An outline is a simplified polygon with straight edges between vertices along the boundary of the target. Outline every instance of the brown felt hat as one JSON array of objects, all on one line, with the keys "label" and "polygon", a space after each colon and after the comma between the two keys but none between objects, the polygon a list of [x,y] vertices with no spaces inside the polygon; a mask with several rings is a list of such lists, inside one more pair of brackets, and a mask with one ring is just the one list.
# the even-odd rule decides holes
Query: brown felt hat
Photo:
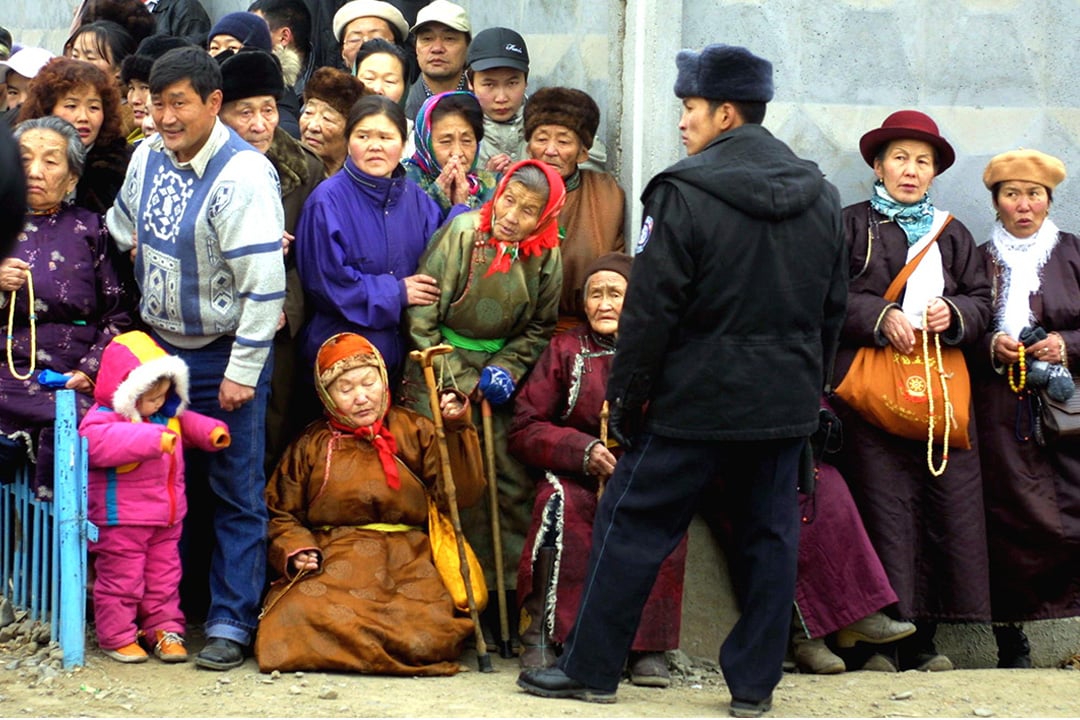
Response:
[{"label": "brown felt hat", "polygon": [[540,90],[530,97],[524,107],[524,127],[526,141],[530,138],[535,129],[543,125],[560,125],[575,132],[586,149],[591,148],[599,125],[600,111],[595,101],[586,93],[580,90],[566,87],[548,87]]},{"label": "brown felt hat", "polygon": [[990,160],[983,174],[983,181],[986,188],[990,190],[998,183],[1009,180],[1038,183],[1051,190],[1066,178],[1066,167],[1060,159],[1036,150],[1019,149],[999,154]]},{"label": "brown felt hat", "polygon": [[361,81],[344,71],[329,67],[321,67],[314,72],[306,84],[304,90],[304,102],[314,99],[318,99],[328,104],[345,118],[348,118],[350,110],[357,100],[367,93],[365,87]]}]

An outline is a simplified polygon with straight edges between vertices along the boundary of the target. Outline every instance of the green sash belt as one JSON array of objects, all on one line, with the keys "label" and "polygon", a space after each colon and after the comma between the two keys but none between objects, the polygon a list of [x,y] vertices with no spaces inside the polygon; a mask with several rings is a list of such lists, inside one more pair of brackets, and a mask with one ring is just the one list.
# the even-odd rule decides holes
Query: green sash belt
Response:
[{"label": "green sash belt", "polygon": [[456,347],[472,351],[485,352],[489,354],[494,354],[503,348],[507,342],[506,338],[484,339],[476,339],[463,336],[444,325],[440,325],[439,327],[445,341]]}]

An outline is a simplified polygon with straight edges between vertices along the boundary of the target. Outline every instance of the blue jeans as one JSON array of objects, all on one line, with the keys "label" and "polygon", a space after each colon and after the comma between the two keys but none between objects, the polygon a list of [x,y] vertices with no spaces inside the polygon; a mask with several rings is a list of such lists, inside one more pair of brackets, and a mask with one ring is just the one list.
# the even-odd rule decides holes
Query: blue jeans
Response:
[{"label": "blue jeans", "polygon": [[233,337],[223,337],[202,348],[192,350],[173,347],[155,335],[155,339],[165,350],[182,358],[189,367],[191,409],[225,422],[229,428],[232,443],[224,450],[211,453],[188,451],[186,456],[189,515],[184,525],[185,551],[193,543],[187,542],[193,534],[205,534],[208,529],[191,520],[198,517],[197,504],[207,498],[212,504],[213,548],[210,561],[209,591],[210,603],[205,626],[207,637],[228,638],[244,645],[250,644],[256,627],[266,577],[268,512],[265,501],[265,420],[272,363],[272,355],[261,372],[253,399],[232,412],[223,411],[218,402],[219,389],[230,357]]}]

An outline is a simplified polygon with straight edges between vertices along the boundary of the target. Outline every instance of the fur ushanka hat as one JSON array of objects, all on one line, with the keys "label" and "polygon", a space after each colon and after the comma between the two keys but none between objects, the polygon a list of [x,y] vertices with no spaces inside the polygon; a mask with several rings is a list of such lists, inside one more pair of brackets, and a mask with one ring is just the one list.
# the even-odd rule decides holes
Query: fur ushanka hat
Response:
[{"label": "fur ushanka hat", "polygon": [[279,100],[285,89],[280,62],[276,56],[260,49],[246,47],[237,52],[227,51],[217,56],[221,67],[223,102],[227,103],[245,98],[261,96],[271,96]]},{"label": "fur ushanka hat", "polygon": [[700,53],[690,50],[682,50],[677,54],[676,61],[678,73],[673,93],[679,98],[696,97],[719,101],[770,102],[774,95],[772,63],[754,55],[747,48],[722,44],[713,44],[705,47]]},{"label": "fur ushanka hat", "polygon": [[344,71],[329,67],[321,67],[315,71],[305,85],[303,98],[305,103],[312,99],[318,99],[326,103],[347,119],[354,103],[366,94],[366,88],[361,81]]},{"label": "fur ushanka hat", "polygon": [[162,34],[156,34],[147,38],[140,43],[134,53],[124,58],[121,67],[121,81],[126,84],[133,80],[138,80],[148,84],[153,62],[170,50],[191,45],[186,39]]},{"label": "fur ushanka hat", "polygon": [[535,129],[543,125],[559,125],[575,131],[585,148],[591,148],[599,126],[600,112],[596,102],[586,93],[580,90],[566,87],[548,87],[540,90],[530,97],[524,107],[524,129],[527,142]]}]

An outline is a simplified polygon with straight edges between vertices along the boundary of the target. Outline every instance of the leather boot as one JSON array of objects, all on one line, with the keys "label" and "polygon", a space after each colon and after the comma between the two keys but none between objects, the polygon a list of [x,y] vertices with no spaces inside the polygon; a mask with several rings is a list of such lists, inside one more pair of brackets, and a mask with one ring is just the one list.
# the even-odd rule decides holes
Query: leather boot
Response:
[{"label": "leather boot", "polygon": [[995,625],[993,629],[998,649],[998,668],[1025,669],[1032,668],[1033,666],[1030,654],[1030,645],[1021,625],[1005,625],[999,626]]},{"label": "leather boot", "polygon": [[832,652],[826,644],[823,638],[809,638],[798,617],[794,616],[792,626],[792,656],[801,672],[813,674],[834,674],[846,672],[846,665],[844,660]]},{"label": "leather boot", "polygon": [[519,658],[520,665],[523,669],[534,668],[548,668],[554,666],[557,658],[548,630],[546,619],[549,609],[547,599],[555,565],[556,547],[541,547],[534,564],[531,590],[522,602],[521,609],[520,639],[522,647],[522,652]]},{"label": "leather boot", "polygon": [[836,641],[838,646],[842,648],[853,647],[856,642],[865,642],[875,644],[885,644],[897,641],[916,633],[916,626],[912,623],[893,619],[879,611],[871,614],[837,631]]},{"label": "leather boot", "polygon": [[937,651],[934,639],[938,623],[934,621],[921,621],[916,624],[916,632],[898,642],[899,671],[913,670],[934,672],[951,671],[954,667],[950,659]]}]

